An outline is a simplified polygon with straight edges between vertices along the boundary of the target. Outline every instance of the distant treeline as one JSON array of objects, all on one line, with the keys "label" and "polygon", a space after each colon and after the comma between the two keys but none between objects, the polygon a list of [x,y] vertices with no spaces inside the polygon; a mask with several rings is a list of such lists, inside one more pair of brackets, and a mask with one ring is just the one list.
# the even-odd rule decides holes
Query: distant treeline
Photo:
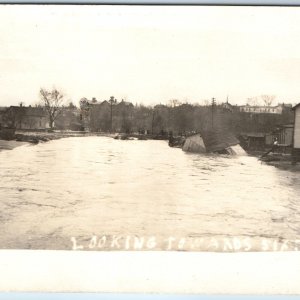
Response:
[{"label": "distant treeline", "polygon": [[[281,113],[255,113],[240,111],[239,107],[227,105],[208,105],[204,106],[186,103],[182,104],[148,106],[140,105],[133,105],[132,103],[124,101],[118,102],[109,100],[101,102],[86,102],[78,108],[71,103],[69,106],[61,107],[54,121],[54,129],[69,130],[88,130],[94,132],[106,132],[143,133],[159,135],[187,135],[196,132],[204,132],[219,127],[224,128],[232,132],[236,135],[243,133],[268,133],[272,131],[279,125],[293,124],[294,120],[294,116],[290,106],[285,106]],[[46,109],[42,106],[31,107],[17,106],[11,106],[0,111],[0,123],[2,126],[13,127],[20,129],[42,130],[51,127],[49,115]]]},{"label": "distant treeline", "polygon": [[88,113],[88,117],[86,120],[91,131],[102,131],[125,132],[127,133],[134,132],[169,135],[169,134],[178,135],[186,135],[195,132],[203,132],[215,127],[222,127],[227,129],[238,135],[242,133],[257,132],[265,133],[270,132],[280,125],[293,123],[293,113],[290,107],[283,110],[281,114],[263,113],[254,113],[242,112],[237,109],[229,109],[221,105],[209,106],[204,106],[188,104],[183,104],[176,106],[157,105],[153,107],[148,106],[127,104],[117,106],[107,103],[104,105],[96,105],[91,107]]}]

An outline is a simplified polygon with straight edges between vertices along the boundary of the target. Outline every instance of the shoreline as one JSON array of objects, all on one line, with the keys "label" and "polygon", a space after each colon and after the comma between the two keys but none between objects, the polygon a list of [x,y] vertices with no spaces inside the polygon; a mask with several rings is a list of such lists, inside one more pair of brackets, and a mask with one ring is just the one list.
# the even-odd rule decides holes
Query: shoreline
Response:
[{"label": "shoreline", "polygon": [[4,150],[12,150],[17,147],[28,144],[37,144],[41,142],[46,142],[63,138],[72,137],[96,136],[101,136],[114,137],[114,135],[108,134],[84,132],[48,132],[16,131],[15,138],[11,140],[6,140],[0,139],[0,152]]},{"label": "shoreline", "polygon": [[75,137],[96,136],[102,136],[113,137],[116,135],[114,134],[102,133],[98,133],[70,131],[61,131],[45,132],[33,131],[35,132],[27,131],[16,131],[15,138],[16,141],[27,142],[36,144],[40,142],[45,142],[58,139],[70,137]]},{"label": "shoreline", "polygon": [[13,150],[14,148],[28,144],[27,142],[18,141],[14,140],[0,140],[0,152],[6,150]]},{"label": "shoreline", "polygon": [[275,161],[263,162],[267,165],[272,166],[281,170],[294,171],[300,171],[300,164],[298,162],[294,162],[291,160],[283,160],[279,161]]},{"label": "shoreline", "polygon": [[96,132],[74,131],[55,131],[51,132],[39,131],[16,131],[14,140],[18,141],[34,143],[39,143],[40,141],[45,142],[52,140],[70,137],[75,137],[98,136],[107,137],[124,140],[134,138],[141,140],[167,140],[167,138],[159,135],[130,133],[129,134],[125,133],[117,133],[119,132],[114,133]]},{"label": "shoreline", "polygon": [[[0,152],[4,150],[12,150],[17,147],[28,144],[37,144],[41,142],[47,142],[53,140],[57,140],[62,138],[75,137],[100,136],[118,139],[127,139],[136,138],[140,140],[149,140],[162,139],[158,137],[160,136],[134,134],[116,133],[83,132],[81,131],[55,131],[51,132],[37,131],[16,131],[15,139],[11,140],[0,140]],[[258,158],[263,163],[270,166],[283,170],[296,171],[300,171],[300,164],[293,162],[290,155],[271,155],[266,159],[260,159],[261,153],[263,151],[249,151],[248,155]]]},{"label": "shoreline", "polygon": [[15,134],[15,138],[11,140],[4,140],[0,139],[0,151],[5,150],[11,150],[19,146],[27,144],[37,144],[41,142],[48,142],[48,141],[71,137],[78,137],[97,136],[113,138],[117,139],[121,139],[128,140],[126,139],[136,138],[140,140],[161,139],[159,136],[148,135],[136,134],[114,133],[87,132],[83,131],[55,131],[51,132],[39,131],[26,131],[18,130]]}]

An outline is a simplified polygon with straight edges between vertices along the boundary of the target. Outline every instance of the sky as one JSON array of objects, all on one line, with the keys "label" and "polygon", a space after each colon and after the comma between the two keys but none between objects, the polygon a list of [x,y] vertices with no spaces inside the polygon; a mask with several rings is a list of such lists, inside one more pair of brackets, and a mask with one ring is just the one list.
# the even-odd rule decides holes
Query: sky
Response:
[{"label": "sky", "polygon": [[177,99],[182,102],[202,103],[215,97],[218,103],[224,102],[228,96],[229,103],[241,105],[246,103],[248,98],[264,95],[276,95],[274,102],[296,103],[300,102],[300,7],[256,7],[172,6],[142,6],[18,5],[0,5],[0,106],[16,105],[21,102],[26,105],[39,103],[39,88],[51,89],[55,87],[64,93],[66,102],[72,101],[77,106],[80,99],[95,97],[101,101],[114,95],[118,100],[124,99],[133,103],[141,103],[148,105],[167,103],[171,99]]}]

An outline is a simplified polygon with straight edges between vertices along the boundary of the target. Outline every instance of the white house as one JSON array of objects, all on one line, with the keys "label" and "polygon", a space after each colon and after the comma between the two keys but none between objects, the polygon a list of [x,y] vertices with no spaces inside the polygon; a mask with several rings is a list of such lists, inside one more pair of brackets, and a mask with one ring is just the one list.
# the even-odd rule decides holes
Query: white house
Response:
[{"label": "white house", "polygon": [[300,103],[293,107],[294,113],[294,126],[293,143],[293,148],[298,149],[300,149]]},{"label": "white house", "polygon": [[252,113],[256,113],[260,114],[264,113],[271,114],[282,114],[285,107],[291,107],[288,105],[280,104],[276,106],[251,106],[247,104],[247,105],[240,106],[239,108],[241,112]]},{"label": "white house", "polygon": [[293,141],[293,154],[298,162],[300,159],[300,103],[297,104],[297,105],[293,107],[294,113],[294,124]]}]

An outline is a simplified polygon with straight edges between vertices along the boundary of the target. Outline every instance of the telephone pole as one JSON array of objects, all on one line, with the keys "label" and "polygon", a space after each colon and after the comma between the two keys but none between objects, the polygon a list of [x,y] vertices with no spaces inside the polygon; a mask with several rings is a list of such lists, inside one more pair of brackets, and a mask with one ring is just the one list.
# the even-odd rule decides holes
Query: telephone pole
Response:
[{"label": "telephone pole", "polygon": [[117,100],[113,97],[115,96],[111,96],[109,101],[110,105],[110,133],[112,133],[113,129],[113,105],[116,101]]},{"label": "telephone pole", "polygon": [[214,126],[214,109],[216,105],[216,99],[214,98],[212,98],[211,106],[212,116],[212,130]]}]

